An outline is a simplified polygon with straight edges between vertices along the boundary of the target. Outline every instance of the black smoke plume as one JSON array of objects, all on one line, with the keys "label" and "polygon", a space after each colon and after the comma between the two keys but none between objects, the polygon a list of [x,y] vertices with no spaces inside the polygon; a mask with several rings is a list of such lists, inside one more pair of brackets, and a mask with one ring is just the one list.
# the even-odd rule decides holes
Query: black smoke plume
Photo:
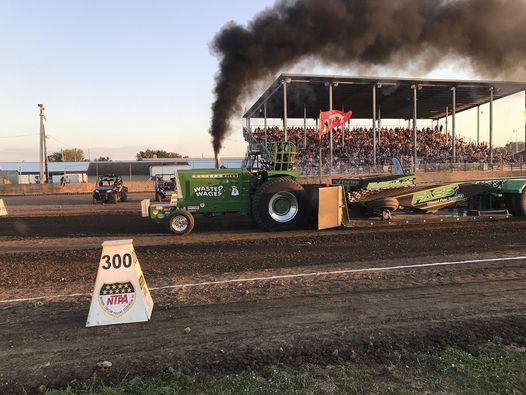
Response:
[{"label": "black smoke plume", "polygon": [[241,112],[240,103],[256,82],[266,79],[303,60],[314,59],[322,64],[346,66],[395,66],[400,69],[427,71],[446,58],[461,58],[467,61],[479,75],[488,77],[511,76],[522,76],[525,70],[526,44],[526,0],[278,0],[274,6],[260,13],[245,27],[230,21],[216,36],[211,44],[212,50],[220,60],[216,81],[211,130],[214,152],[218,153],[229,129],[230,117]]}]

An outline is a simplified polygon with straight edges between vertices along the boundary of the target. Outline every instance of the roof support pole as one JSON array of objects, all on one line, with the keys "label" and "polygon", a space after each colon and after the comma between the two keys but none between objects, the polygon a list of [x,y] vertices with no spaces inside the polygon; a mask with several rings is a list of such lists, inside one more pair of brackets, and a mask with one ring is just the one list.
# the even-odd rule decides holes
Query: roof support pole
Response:
[{"label": "roof support pole", "polygon": [[449,129],[448,131],[449,124],[448,126],[449,118],[449,108],[450,107],[446,106],[445,113],[445,127],[446,139],[446,143],[450,142],[449,141]]},{"label": "roof support pole", "polygon": [[489,102],[490,107],[489,112],[490,110],[489,119],[490,117],[489,126],[489,140],[490,148],[489,146],[490,152],[490,164],[493,164],[493,108],[494,92],[494,88],[490,86],[490,104]]},{"label": "roof support pole", "polygon": [[307,147],[307,134],[306,127],[306,104],[304,104],[304,149],[308,148]]},{"label": "roof support pole", "polygon": [[315,119],[316,125],[316,133],[318,133],[319,156],[319,183],[322,184],[322,175],[323,171],[322,169],[323,165],[322,154],[322,137],[319,133],[319,117]]},{"label": "roof support pole", "polygon": [[265,100],[264,105],[264,140],[265,148],[269,149],[267,144],[268,142],[268,138],[267,133],[268,135],[267,128],[267,103]]},{"label": "roof support pole", "polygon": [[456,87],[451,87],[452,93],[452,160],[454,164],[457,162],[456,157]]},{"label": "roof support pole", "polygon": [[417,157],[417,109],[418,111],[417,104],[417,88],[418,90],[417,84],[413,85],[413,106],[414,104],[413,113],[413,162],[414,170],[416,173]]},{"label": "roof support pole", "polygon": [[481,144],[480,143],[480,106],[477,106],[477,145]]},{"label": "roof support pole", "polygon": [[524,114],[524,126],[525,138],[524,143],[525,141],[524,147],[524,151],[526,151],[526,89],[525,92],[525,108],[523,116]]},{"label": "roof support pole", "polygon": [[284,81],[283,84],[283,119],[284,141],[288,141],[288,130],[287,109],[287,81]]},{"label": "roof support pole", "polygon": [[374,84],[372,88],[372,109],[373,115],[372,119],[373,139],[373,166],[375,166],[376,168],[377,162],[377,144],[376,123],[376,84]]},{"label": "roof support pole", "polygon": [[381,137],[382,121],[381,112],[381,108],[379,105],[378,110],[378,137],[379,141]]},{"label": "roof support pole", "polygon": [[[330,135],[330,165],[330,170],[332,173],[333,161],[333,131],[331,128]],[[332,111],[333,109],[333,85],[331,82],[329,85],[329,110]]]},{"label": "roof support pole", "polygon": [[[345,142],[345,131],[344,129],[345,125],[343,125],[341,126],[342,134],[342,149],[344,148]],[[342,103],[342,112],[346,112],[344,110],[344,106]]]}]

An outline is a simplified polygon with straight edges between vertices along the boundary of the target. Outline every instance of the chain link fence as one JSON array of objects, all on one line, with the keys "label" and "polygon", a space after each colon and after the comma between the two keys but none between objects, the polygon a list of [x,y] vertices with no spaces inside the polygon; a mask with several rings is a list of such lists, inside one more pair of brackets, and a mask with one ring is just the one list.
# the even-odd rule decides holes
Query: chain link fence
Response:
[{"label": "chain link fence", "polygon": [[[493,171],[526,172],[526,163],[521,162],[515,163],[496,163],[492,164],[486,163],[421,163],[417,164],[415,169],[410,165],[405,164],[403,167],[407,173],[420,172],[449,172],[488,171]],[[322,165],[321,175],[359,175],[382,174],[394,174],[393,165],[382,165],[378,166],[362,165],[347,161],[340,161],[331,167],[329,164]],[[313,162],[298,165],[298,169],[302,171],[302,176],[316,176],[320,175],[320,168],[319,164]]]}]

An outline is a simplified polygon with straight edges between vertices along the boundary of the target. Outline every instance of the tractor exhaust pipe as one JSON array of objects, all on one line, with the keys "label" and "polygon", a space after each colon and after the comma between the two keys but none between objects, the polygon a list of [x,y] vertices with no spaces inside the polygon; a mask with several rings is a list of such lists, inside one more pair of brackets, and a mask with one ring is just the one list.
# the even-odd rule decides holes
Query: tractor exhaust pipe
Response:
[{"label": "tractor exhaust pipe", "polygon": [[218,153],[216,153],[214,154],[215,164],[215,168],[218,169],[220,168],[220,161]]}]

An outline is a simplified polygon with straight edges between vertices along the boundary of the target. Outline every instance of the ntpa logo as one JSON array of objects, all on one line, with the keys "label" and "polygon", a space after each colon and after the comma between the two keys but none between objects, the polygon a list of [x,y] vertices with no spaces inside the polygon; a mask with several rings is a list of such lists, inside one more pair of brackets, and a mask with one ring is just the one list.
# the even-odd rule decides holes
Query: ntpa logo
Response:
[{"label": "ntpa logo", "polygon": [[115,317],[119,317],[126,313],[132,306],[135,301],[135,290],[131,282],[124,283],[117,283],[103,284],[99,293],[99,304],[104,311],[111,316]]},{"label": "ntpa logo", "polygon": [[237,187],[236,186],[232,186],[231,192],[231,196],[239,196],[239,192]]}]

